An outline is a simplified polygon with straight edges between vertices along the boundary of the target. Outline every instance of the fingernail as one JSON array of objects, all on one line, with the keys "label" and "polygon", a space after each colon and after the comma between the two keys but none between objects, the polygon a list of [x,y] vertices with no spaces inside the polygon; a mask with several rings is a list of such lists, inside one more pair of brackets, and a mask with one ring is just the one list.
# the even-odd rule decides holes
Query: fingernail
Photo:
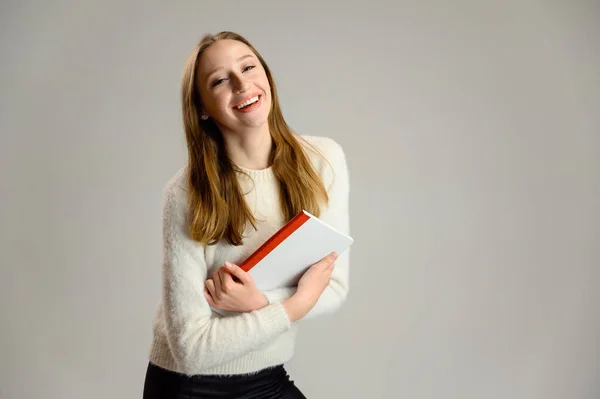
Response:
[{"label": "fingernail", "polygon": [[334,252],[330,254],[330,258],[332,259],[336,259],[338,256],[339,255],[335,252]]},{"label": "fingernail", "polygon": [[227,261],[226,260],[225,265],[226,267],[230,269],[234,266],[229,262]]}]

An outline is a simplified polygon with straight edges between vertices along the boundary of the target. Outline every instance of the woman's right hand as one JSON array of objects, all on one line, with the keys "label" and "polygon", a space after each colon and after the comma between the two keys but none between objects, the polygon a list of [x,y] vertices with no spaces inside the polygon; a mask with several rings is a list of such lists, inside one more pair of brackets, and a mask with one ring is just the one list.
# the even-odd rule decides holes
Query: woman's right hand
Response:
[{"label": "woman's right hand", "polygon": [[290,319],[293,322],[305,316],[315,305],[321,295],[329,283],[330,278],[332,273],[337,255],[336,253],[332,253],[312,266],[303,274],[298,283],[296,293],[291,297],[286,300],[283,304]]}]

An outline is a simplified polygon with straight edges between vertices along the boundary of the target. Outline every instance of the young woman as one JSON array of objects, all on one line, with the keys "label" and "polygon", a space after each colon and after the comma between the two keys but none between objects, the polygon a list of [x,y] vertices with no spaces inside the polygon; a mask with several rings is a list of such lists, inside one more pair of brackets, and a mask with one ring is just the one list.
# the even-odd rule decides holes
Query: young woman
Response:
[{"label": "young woman", "polygon": [[[231,31],[205,36],[192,52],[186,64],[182,80],[183,119],[188,149],[188,163],[165,186],[163,216],[163,286],[161,302],[156,315],[144,389],[144,399],[209,398],[305,398],[287,375],[283,365],[292,358],[299,321],[338,310],[348,293],[349,253],[332,254],[309,268],[295,287],[260,292],[251,277],[237,266],[298,212],[306,210],[342,232],[349,233],[349,180],[344,152],[336,142],[326,137],[296,135],[287,125],[282,115],[273,78],[265,60],[247,40]],[[210,308],[230,311],[224,316]]]}]

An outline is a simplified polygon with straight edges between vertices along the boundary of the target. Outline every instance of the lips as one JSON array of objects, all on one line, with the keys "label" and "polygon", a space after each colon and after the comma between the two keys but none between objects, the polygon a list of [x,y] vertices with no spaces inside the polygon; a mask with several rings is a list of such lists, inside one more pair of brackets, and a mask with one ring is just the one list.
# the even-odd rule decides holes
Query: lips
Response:
[{"label": "lips", "polygon": [[238,107],[243,104],[256,97],[258,97],[258,99],[255,103],[255,104],[259,102],[260,102],[261,98],[262,97],[260,93],[256,92],[258,93],[252,93],[242,99],[233,105],[235,106],[231,107],[235,110],[239,110]]},{"label": "lips", "polygon": [[[257,110],[262,106],[263,96],[258,94],[248,96],[242,101],[237,103],[237,106],[233,107],[233,111],[238,113],[243,114],[251,113]],[[236,108],[239,106],[243,106],[243,108]]]}]

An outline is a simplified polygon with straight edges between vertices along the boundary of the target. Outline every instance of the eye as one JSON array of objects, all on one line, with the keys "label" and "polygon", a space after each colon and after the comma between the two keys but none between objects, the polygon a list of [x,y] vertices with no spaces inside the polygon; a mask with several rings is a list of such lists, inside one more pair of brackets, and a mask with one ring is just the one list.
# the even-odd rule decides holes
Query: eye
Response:
[{"label": "eye", "polygon": [[256,67],[254,65],[250,65],[246,67],[243,70],[243,72],[245,72],[254,68]]},{"label": "eye", "polygon": [[220,84],[226,80],[227,79],[221,78],[223,79],[218,79],[213,82],[211,86],[214,87]]}]

